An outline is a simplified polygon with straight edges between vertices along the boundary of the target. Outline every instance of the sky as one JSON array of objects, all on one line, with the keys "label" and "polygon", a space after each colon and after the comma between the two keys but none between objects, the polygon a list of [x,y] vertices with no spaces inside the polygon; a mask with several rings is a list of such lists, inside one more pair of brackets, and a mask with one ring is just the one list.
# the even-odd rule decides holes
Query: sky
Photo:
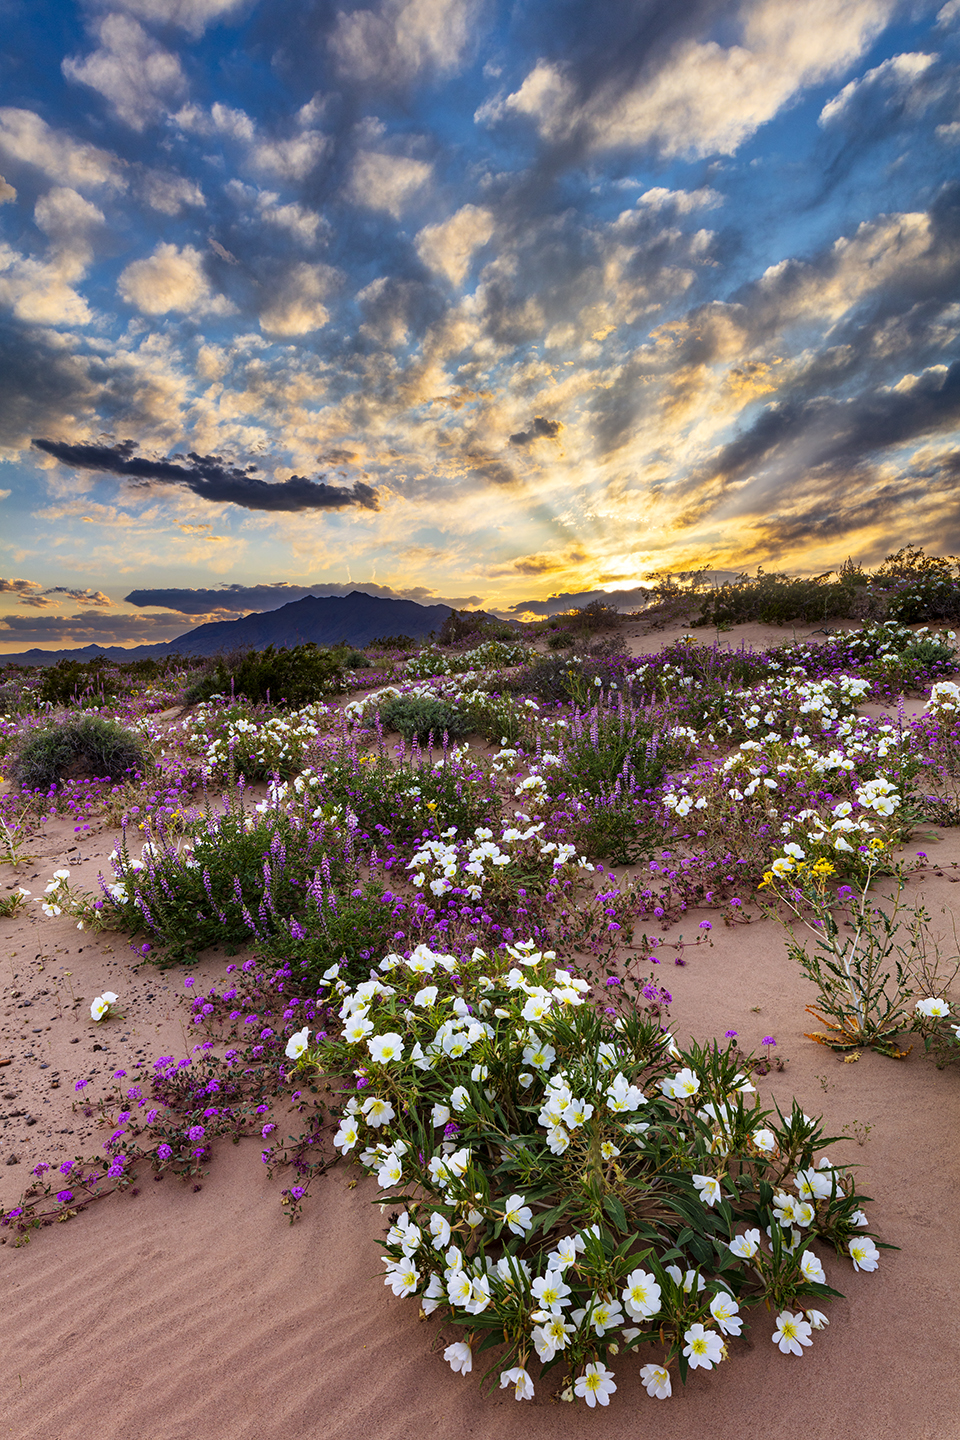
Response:
[{"label": "sky", "polygon": [[960,1],[886,0],[514,0],[0,0],[0,651],[165,641],[198,624],[349,589],[531,616],[555,597],[628,591],[656,572],[699,569],[821,573],[851,557],[870,565],[909,542],[940,555],[960,551]]}]

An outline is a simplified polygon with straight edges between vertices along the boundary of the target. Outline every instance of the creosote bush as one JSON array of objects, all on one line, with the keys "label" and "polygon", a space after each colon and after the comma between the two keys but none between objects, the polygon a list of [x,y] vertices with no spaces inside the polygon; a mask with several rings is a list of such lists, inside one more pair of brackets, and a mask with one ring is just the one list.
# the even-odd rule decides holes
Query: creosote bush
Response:
[{"label": "creosote bush", "polygon": [[343,653],[322,649],[311,642],[291,648],[250,650],[216,658],[205,673],[190,684],[184,694],[184,703],[190,704],[211,699],[214,695],[243,697],[254,703],[268,702],[278,706],[303,706],[343,689]]},{"label": "creosote bush", "polygon": [[143,772],[150,763],[149,753],[142,738],[113,720],[100,716],[89,715],[78,718],[70,717],[39,729],[28,731],[14,756],[11,768],[12,777],[22,790],[48,790],[63,780],[90,777],[121,779],[135,772]]}]

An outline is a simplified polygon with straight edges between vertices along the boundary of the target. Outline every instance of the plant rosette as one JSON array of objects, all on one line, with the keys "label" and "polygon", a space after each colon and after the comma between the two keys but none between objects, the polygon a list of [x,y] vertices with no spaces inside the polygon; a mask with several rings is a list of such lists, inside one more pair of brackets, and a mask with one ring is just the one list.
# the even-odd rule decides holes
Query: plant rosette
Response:
[{"label": "plant rosette", "polygon": [[818,1153],[835,1140],[795,1105],[787,1116],[762,1109],[736,1049],[713,1044],[680,1049],[655,1021],[634,1012],[609,1018],[590,1004],[586,984],[529,943],[459,958],[426,949],[386,957],[363,984],[349,989],[332,966],[326,977],[332,1002],[339,1000],[339,1032],[303,1054],[298,1066],[354,1076],[333,1144],[378,1180],[380,1206],[394,1212],[383,1250],[384,1282],[398,1297],[417,1296],[424,1316],[440,1311],[468,1332],[446,1355],[454,1369],[467,1374],[482,1351],[497,1351],[485,1380],[497,1372],[521,1400],[535,1393],[529,1368],[564,1366],[570,1396],[605,1405],[615,1386],[605,1364],[619,1352],[654,1343],[666,1352],[648,1393],[665,1399],[672,1364],[684,1383],[691,1368],[709,1369],[726,1357],[725,1337],[740,1334],[744,1312],[762,1303],[796,1317],[787,1328],[826,1323],[819,1310],[802,1312],[836,1295],[813,1244],[826,1245],[866,1270],[877,1256],[852,1176]]}]

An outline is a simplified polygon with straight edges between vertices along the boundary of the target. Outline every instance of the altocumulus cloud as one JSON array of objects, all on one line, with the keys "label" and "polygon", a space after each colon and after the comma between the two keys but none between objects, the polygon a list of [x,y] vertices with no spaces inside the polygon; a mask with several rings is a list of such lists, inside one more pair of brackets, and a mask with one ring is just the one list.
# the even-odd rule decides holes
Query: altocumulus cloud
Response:
[{"label": "altocumulus cloud", "polygon": [[287,480],[269,482],[251,473],[256,467],[237,468],[229,465],[220,456],[204,456],[194,453],[171,460],[158,460],[136,455],[137,443],[127,440],[111,446],[33,439],[33,446],[63,463],[77,468],[118,475],[136,482],[178,485],[209,501],[233,504],[249,510],[293,512],[336,509],[355,506],[370,510],[380,509],[377,491],[359,480],[352,487],[336,486],[294,475]]}]

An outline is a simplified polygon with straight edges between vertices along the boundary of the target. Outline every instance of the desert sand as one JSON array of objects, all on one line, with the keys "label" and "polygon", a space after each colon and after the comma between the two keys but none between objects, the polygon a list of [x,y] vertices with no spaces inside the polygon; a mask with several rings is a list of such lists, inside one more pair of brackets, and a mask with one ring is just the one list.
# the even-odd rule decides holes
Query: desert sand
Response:
[{"label": "desert sand", "polygon": [[[782,1356],[771,1342],[774,1317],[752,1311],[749,1334],[729,1343],[730,1360],[711,1373],[698,1372],[665,1403],[646,1396],[633,1357],[612,1362],[619,1388],[608,1409],[593,1411],[553,1399],[561,1371],[550,1372],[531,1403],[516,1403],[512,1391],[481,1395],[477,1375],[453,1375],[440,1353],[458,1329],[418,1318],[416,1300],[396,1300],[382,1284],[377,1241],[384,1228],[373,1184],[342,1163],[318,1180],[301,1221],[289,1226],[278,1200],[282,1181],[265,1179],[256,1140],[219,1145],[198,1193],[172,1178],[153,1184],[144,1166],[138,1189],[97,1202],[71,1222],[41,1230],[27,1246],[0,1245],[0,1435],[22,1440],[259,1440],[263,1437],[404,1440],[411,1435],[507,1440],[602,1434],[615,1440],[651,1433],[668,1440],[774,1434],[830,1440],[954,1440],[960,1433],[956,1399],[960,1336],[952,1308],[960,1288],[956,1211],[960,1189],[960,1066],[939,1072],[918,1048],[902,1063],[866,1051],[852,1064],[804,1037],[812,988],[787,956],[780,926],[761,919],[732,929],[715,923],[710,944],[686,949],[683,968],[664,962],[657,978],[673,992],[672,1025],[678,1037],[706,1039],[734,1028],[747,1049],[774,1035],[785,1068],[757,1081],[764,1102],[797,1100],[844,1139],[828,1151],[832,1159],[858,1165],[873,1228],[898,1250],[882,1250],[879,1271],[860,1275],[838,1260],[827,1260],[828,1280],[847,1297],[829,1306],[830,1325],[801,1357]],[[123,1062],[189,1051],[181,972],[139,964],[125,936],[83,934],[66,918],[47,920],[35,905],[25,916],[0,920],[0,962],[5,1000],[0,1021],[0,1116],[0,1205],[15,1202],[34,1163],[96,1153],[104,1136],[73,1108],[75,1079],[92,1077],[86,1095],[96,1096]],[[930,830],[917,834],[904,853],[926,852],[931,863],[909,883],[907,902],[923,897],[952,954],[952,916],[960,910],[958,832]],[[0,868],[0,885],[23,883],[37,894],[58,865],[68,865],[72,882],[92,889],[117,835],[94,832],[72,851],[72,829],[49,825],[41,835],[36,863],[18,872]],[[98,1026],[89,1020],[89,1001],[106,987],[120,994],[127,1018]],[[790,634],[755,625],[721,637],[721,644],[778,644]],[[225,955],[209,951],[192,973],[209,982],[223,975]],[[701,916],[691,915],[662,938],[693,940]],[[658,648],[672,637],[664,633],[633,639],[637,651]],[[645,956],[630,950],[620,960],[649,973]]]}]

